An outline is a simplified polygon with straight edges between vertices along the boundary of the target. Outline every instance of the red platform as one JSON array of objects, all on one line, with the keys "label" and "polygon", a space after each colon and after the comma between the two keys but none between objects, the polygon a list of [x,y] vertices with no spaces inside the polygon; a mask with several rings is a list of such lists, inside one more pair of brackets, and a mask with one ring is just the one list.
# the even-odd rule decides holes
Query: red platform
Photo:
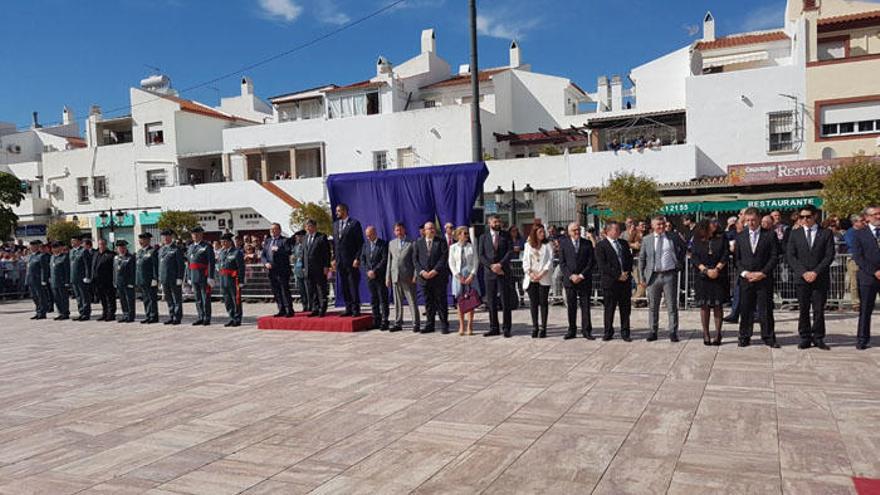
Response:
[{"label": "red platform", "polygon": [[880,479],[857,478],[853,478],[854,486],[858,495],[880,495]]},{"label": "red platform", "polygon": [[306,313],[299,313],[293,318],[267,316],[259,317],[257,321],[257,328],[263,330],[311,331],[328,332],[356,332],[370,329],[372,325],[372,315],[363,315],[356,317],[342,317],[337,313],[329,313],[324,317],[308,317]]}]

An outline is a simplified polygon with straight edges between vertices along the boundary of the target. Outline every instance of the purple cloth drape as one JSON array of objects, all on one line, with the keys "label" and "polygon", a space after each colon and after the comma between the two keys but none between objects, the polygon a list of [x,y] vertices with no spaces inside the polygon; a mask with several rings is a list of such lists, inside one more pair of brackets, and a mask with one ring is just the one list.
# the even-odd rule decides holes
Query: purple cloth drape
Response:
[{"label": "purple cloth drape", "polygon": [[[364,228],[371,224],[375,227],[380,238],[387,240],[394,238],[393,227],[396,222],[402,222],[406,226],[408,237],[414,240],[418,235],[418,228],[426,222],[437,220],[441,226],[438,235],[442,235],[442,225],[450,221],[456,226],[469,225],[474,205],[488,175],[488,170],[485,163],[473,163],[380,171],[328,175],[327,184],[332,211],[340,203],[347,203],[352,217],[359,220]],[[369,292],[366,288],[366,278],[362,273],[361,298],[364,302],[369,301]],[[340,286],[337,280],[337,307],[343,303]]]}]

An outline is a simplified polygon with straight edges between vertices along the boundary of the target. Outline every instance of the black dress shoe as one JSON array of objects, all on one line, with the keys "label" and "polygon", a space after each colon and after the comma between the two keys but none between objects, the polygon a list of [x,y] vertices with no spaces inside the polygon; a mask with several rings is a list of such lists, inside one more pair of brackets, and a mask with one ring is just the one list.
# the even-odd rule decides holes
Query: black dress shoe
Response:
[{"label": "black dress shoe", "polygon": [[420,333],[425,334],[434,332],[434,328],[425,328],[420,331]]},{"label": "black dress shoe", "polygon": [[533,340],[535,338],[538,338],[539,330],[536,328],[537,329],[533,329],[532,336]]},{"label": "black dress shoe", "polygon": [[497,336],[501,334],[500,331],[496,330],[491,330],[489,331],[484,333],[483,336],[486,337],[490,337]]},{"label": "black dress shoe", "polygon": [[340,314],[339,316],[342,317],[350,317],[354,314],[350,311],[346,310],[346,311]]},{"label": "black dress shoe", "polygon": [[355,311],[350,315],[353,317],[359,317],[361,316],[361,312],[359,311]]},{"label": "black dress shoe", "polygon": [[728,316],[723,318],[722,317],[722,321],[727,323],[731,323],[733,324],[738,323],[739,318],[737,317]]},{"label": "black dress shoe", "polygon": [[604,334],[601,339],[603,341],[609,341],[613,339],[613,337],[612,335]]},{"label": "black dress shoe", "polygon": [[820,349],[825,350],[830,350],[830,347],[826,344],[825,343],[823,339],[815,339],[813,343],[814,346]]},{"label": "black dress shoe", "polygon": [[583,333],[582,331],[582,336],[588,340],[595,340],[595,337],[593,336],[591,331],[584,331]]},{"label": "black dress shoe", "polygon": [[503,331],[503,337],[506,338],[510,338],[512,335],[511,330],[509,329],[507,329]]},{"label": "black dress shoe", "polygon": [[622,340],[626,342],[632,342],[632,338],[627,334],[627,335],[622,336]]},{"label": "black dress shoe", "polygon": [[47,316],[45,315],[41,315],[33,318],[35,320],[43,320],[47,319]]},{"label": "black dress shoe", "polygon": [[181,321],[179,320],[175,320],[170,324],[177,326],[175,325],[180,325],[181,323]]},{"label": "black dress shoe", "polygon": [[293,311],[289,311],[291,312],[286,313],[285,317],[290,318],[294,318],[295,316],[295,312]]},{"label": "black dress shoe", "polygon": [[280,311],[279,312],[273,315],[273,317],[277,317],[276,318],[280,317],[284,317],[286,316],[286,312]]},{"label": "black dress shoe", "polygon": [[859,350],[865,350],[869,348],[871,346],[867,343],[859,343],[856,345],[856,349]]},{"label": "black dress shoe", "polygon": [[78,321],[88,321],[90,320],[90,316],[82,316],[78,318]]},{"label": "black dress shoe", "polygon": [[308,317],[318,317],[320,314],[321,313],[317,311],[313,311],[308,314]]},{"label": "black dress shoe", "polygon": [[203,327],[204,326],[210,326],[211,324],[210,320],[206,320],[202,322]]},{"label": "black dress shoe", "polygon": [[568,331],[564,337],[563,338],[564,340],[568,340],[576,338],[576,332],[574,331]]},{"label": "black dress shoe", "polygon": [[192,326],[199,326],[203,324],[204,322],[204,321],[200,319],[195,321],[192,324]]},{"label": "black dress shoe", "polygon": [[232,327],[234,323],[233,321],[229,321],[223,325],[225,326],[223,327]]},{"label": "black dress shoe", "polygon": [[174,323],[174,320],[172,319],[170,319],[163,322],[163,325],[170,325]]},{"label": "black dress shoe", "polygon": [[678,338],[677,334],[672,334],[670,337],[670,341],[673,342],[679,342],[679,336]]},{"label": "black dress shoe", "polygon": [[738,343],[738,347],[747,347],[751,345],[751,344],[750,340],[740,340]]},{"label": "black dress shoe", "polygon": [[657,334],[658,333],[652,332],[647,336],[646,341],[650,342],[655,341],[656,341],[658,337]]},{"label": "black dress shoe", "polygon": [[241,322],[239,321],[234,321],[231,326],[233,327],[237,327],[241,326]]},{"label": "black dress shoe", "polygon": [[396,325],[389,328],[389,332],[397,332],[402,330],[402,326]]},{"label": "black dress shoe", "polygon": [[769,347],[774,348],[780,348],[780,345],[774,340],[770,340],[772,341],[764,341],[764,344]]},{"label": "black dress shoe", "polygon": [[801,341],[798,345],[798,349],[809,349],[811,346],[813,344],[809,341]]},{"label": "black dress shoe", "polygon": [[450,333],[449,329],[447,327],[443,327],[441,331],[441,334],[446,335]]},{"label": "black dress shoe", "polygon": [[389,323],[385,322],[381,324],[380,329],[380,330],[385,331],[389,330]]},{"label": "black dress shoe", "polygon": [[542,328],[539,333],[538,337],[544,339],[542,338],[546,338],[546,328]]},{"label": "black dress shoe", "polygon": [[141,324],[147,324],[151,322],[152,321],[148,318],[140,321]]},{"label": "black dress shoe", "polygon": [[35,316],[30,317],[30,320],[35,320],[39,319],[39,316],[37,315],[33,315]]}]

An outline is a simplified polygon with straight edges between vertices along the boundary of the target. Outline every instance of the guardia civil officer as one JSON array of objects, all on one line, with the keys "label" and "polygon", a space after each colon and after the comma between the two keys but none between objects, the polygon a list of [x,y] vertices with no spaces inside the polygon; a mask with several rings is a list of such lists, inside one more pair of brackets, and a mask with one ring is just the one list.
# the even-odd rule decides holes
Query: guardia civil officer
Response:
[{"label": "guardia civil officer", "polygon": [[237,327],[241,325],[242,315],[242,309],[241,288],[244,284],[245,269],[244,254],[242,250],[234,246],[232,233],[226,233],[221,238],[221,249],[218,256],[218,268],[220,285],[226,309],[230,319],[224,326],[229,327]]},{"label": "guardia civil officer", "polygon": [[75,237],[71,239],[71,249],[69,253],[71,286],[77,303],[78,317],[73,320],[78,321],[89,321],[91,314],[91,297],[92,261],[93,255],[90,240],[86,246],[86,239],[81,237]]},{"label": "guardia civil officer", "polygon": [[159,282],[162,286],[164,296],[169,312],[169,319],[162,323],[166,325],[180,325],[182,318],[183,299],[182,290],[183,281],[186,271],[186,260],[183,251],[178,244],[174,242],[174,232],[169,229],[161,231],[162,245],[159,249]]},{"label": "guardia civil officer", "polygon": [[70,315],[69,304],[70,301],[68,293],[70,285],[70,262],[68,253],[64,251],[64,245],[58,241],[54,241],[51,245],[52,254],[50,264],[50,285],[53,295],[53,299],[59,314],[53,319],[57,321],[64,320],[68,320]]},{"label": "guardia civil officer", "polygon": [[35,315],[30,319],[35,320],[45,319],[49,308],[49,288],[50,262],[50,256],[44,253],[42,247],[42,241],[38,240],[32,240],[29,245],[30,253],[27,264],[26,281],[35,306]]},{"label": "guardia civil officer", "polygon": [[195,298],[197,313],[197,319],[192,325],[210,325],[211,317],[211,292],[214,285],[214,277],[216,260],[214,250],[210,243],[203,239],[204,230],[201,226],[197,226],[190,231],[193,243],[189,246],[186,256],[188,264],[187,275],[192,286]]},{"label": "guardia civil officer", "polygon": [[145,314],[145,318],[140,322],[143,324],[150,324],[159,322],[158,309],[158,295],[159,269],[158,256],[156,247],[152,245],[152,234],[148,232],[143,232],[138,237],[140,248],[137,254],[136,267],[136,285],[142,293]]},{"label": "guardia civil officer", "polygon": [[122,312],[122,316],[117,322],[129,323],[134,322],[135,316],[135,293],[136,271],[136,261],[133,255],[128,251],[128,242],[123,239],[116,241],[117,254],[114,260],[114,281]]}]

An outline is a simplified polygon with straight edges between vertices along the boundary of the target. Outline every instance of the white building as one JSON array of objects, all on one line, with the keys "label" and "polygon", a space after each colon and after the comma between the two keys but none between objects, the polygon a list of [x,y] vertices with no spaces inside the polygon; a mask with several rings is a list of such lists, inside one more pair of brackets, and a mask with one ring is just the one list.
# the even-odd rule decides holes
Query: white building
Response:
[{"label": "white building", "polygon": [[[43,153],[41,182],[54,214],[78,222],[84,230],[106,237],[110,229],[116,237],[131,240],[141,231],[154,229],[163,205],[161,190],[166,187],[190,187],[223,179],[222,133],[223,129],[253,125],[273,116],[253,95],[253,86],[246,77],[242,82],[242,94],[235,98],[224,98],[221,106],[248,116],[248,118],[178,97],[165,76],[156,76],[143,80],[141,88],[130,88],[130,114],[119,117],[105,117],[98,106],[93,107],[88,118],[83,147]],[[236,223],[232,213],[223,208],[223,202],[217,202],[211,212],[205,212],[203,218],[206,229],[219,230]],[[254,228],[261,230],[268,225],[261,223]],[[255,213],[251,210],[239,214]]]}]

